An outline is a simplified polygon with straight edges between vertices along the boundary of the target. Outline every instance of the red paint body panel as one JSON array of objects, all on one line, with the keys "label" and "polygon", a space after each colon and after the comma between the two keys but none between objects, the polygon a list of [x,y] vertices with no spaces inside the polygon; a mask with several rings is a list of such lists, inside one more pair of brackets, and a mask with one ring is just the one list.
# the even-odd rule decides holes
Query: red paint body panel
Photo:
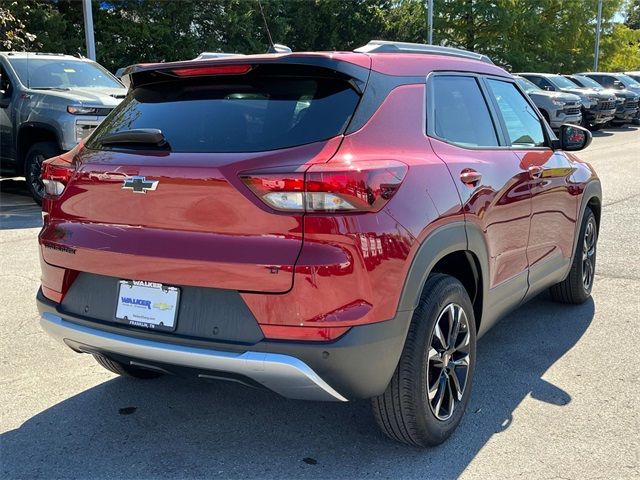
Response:
[{"label": "red paint body panel", "polygon": [[575,188],[572,178],[577,167],[576,163],[568,159],[565,153],[546,150],[520,151],[515,153],[521,160],[522,169],[526,170],[532,166],[539,166],[543,168],[541,177],[537,179],[530,179],[530,187],[532,198],[532,211],[530,232],[527,251],[530,267],[557,256],[562,256],[566,261],[571,258],[574,242],[574,232],[578,216],[579,198],[578,193],[581,189]]},{"label": "red paint body panel", "polygon": [[[508,149],[466,149],[432,138],[433,148],[440,158],[446,159],[463,204],[466,220],[476,225],[484,233],[488,248],[490,280],[488,287],[492,288],[521,273],[526,273],[528,267],[527,252],[531,211],[531,197],[528,172],[522,168],[521,161],[515,153]],[[466,169],[472,169],[483,175],[477,186],[465,185],[460,179],[460,174]]]},{"label": "red paint body panel", "polygon": [[[40,233],[40,244],[51,246],[42,250],[43,259],[51,265],[105,275],[167,283],[263,292],[285,292],[291,288],[293,281],[293,267],[302,247],[302,214],[280,214],[270,209],[252,195],[238,177],[239,172],[285,165],[290,172],[316,162],[324,162],[333,155],[341,139],[333,140],[275,152],[251,154],[135,154],[84,150],[76,156],[77,172],[61,197],[49,207],[50,221]],[[121,188],[123,178],[139,175],[160,182],[156,191],[146,194],[137,194]],[[73,255],[64,249],[74,249]]]}]

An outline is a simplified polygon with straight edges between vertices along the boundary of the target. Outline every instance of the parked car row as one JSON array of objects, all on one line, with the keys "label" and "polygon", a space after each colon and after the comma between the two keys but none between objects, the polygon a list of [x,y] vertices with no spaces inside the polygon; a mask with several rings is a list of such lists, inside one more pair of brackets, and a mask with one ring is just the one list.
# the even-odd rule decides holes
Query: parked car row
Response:
[{"label": "parked car row", "polygon": [[[631,123],[640,124],[640,82],[632,76],[621,73],[586,72],[568,75],[526,72],[515,74],[519,84],[529,95],[554,130],[558,130],[563,123],[580,124],[593,130],[597,130],[605,126],[621,125]],[[630,72],[638,78],[640,78],[639,72]]]}]

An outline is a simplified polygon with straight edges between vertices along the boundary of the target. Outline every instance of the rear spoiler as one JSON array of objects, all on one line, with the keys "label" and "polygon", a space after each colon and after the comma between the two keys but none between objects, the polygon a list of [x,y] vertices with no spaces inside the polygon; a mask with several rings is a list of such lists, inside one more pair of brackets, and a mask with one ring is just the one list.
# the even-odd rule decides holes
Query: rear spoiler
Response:
[{"label": "rear spoiler", "polygon": [[[239,74],[246,73],[262,65],[286,65],[294,67],[308,67],[326,70],[335,75],[347,77],[357,91],[362,92],[368,80],[370,71],[370,61],[368,57],[364,62],[359,58],[359,64],[349,62],[342,59],[337,59],[332,55],[277,54],[273,55],[242,56],[205,60],[192,60],[166,63],[144,64],[138,64],[127,67],[123,73],[121,80],[129,89],[137,88],[142,85],[184,77],[184,74],[175,73],[198,69],[202,71],[209,67],[211,71],[210,75],[216,75],[216,70],[229,74],[224,67],[228,66],[230,71],[235,66],[248,66],[245,72],[238,71],[233,73]],[[362,66],[367,61],[369,68]]]}]

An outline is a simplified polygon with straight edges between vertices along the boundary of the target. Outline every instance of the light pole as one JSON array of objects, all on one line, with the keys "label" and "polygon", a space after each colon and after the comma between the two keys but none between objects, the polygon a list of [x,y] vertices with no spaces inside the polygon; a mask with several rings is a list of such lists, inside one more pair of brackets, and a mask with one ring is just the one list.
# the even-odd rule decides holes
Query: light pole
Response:
[{"label": "light pole", "polygon": [[428,44],[433,44],[433,0],[428,0]]},{"label": "light pole", "polygon": [[593,71],[598,71],[599,52],[600,40],[600,36],[602,16],[602,0],[598,0],[597,13],[597,25],[595,47],[594,62]]},{"label": "light pole", "polygon": [[96,59],[95,45],[94,36],[91,0],[83,0],[83,9],[84,21],[85,33],[86,45],[87,57],[95,61]]}]

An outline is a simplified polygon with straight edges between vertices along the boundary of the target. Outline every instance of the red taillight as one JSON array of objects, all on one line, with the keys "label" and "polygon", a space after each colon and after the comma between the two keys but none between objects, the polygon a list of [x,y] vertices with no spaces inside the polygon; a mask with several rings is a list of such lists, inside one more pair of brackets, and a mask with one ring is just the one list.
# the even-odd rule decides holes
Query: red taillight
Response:
[{"label": "red taillight", "polygon": [[299,173],[288,174],[260,173],[246,173],[241,176],[242,181],[265,203],[275,209],[285,211],[328,212],[378,212],[391,198],[399,188],[408,168],[405,164],[392,160],[345,163],[316,164],[310,167],[305,174]]},{"label": "red taillight", "polygon": [[241,175],[242,181],[265,203],[271,207],[278,210],[293,211],[304,211],[304,173],[284,173],[280,174],[264,173],[251,173]]},{"label": "red taillight", "polygon": [[50,197],[55,197],[61,195],[69,181],[75,170],[72,163],[68,161],[62,156],[58,156],[50,159],[43,162],[42,167],[41,175],[44,185],[46,195]]},{"label": "red taillight", "polygon": [[195,76],[218,75],[238,75],[247,73],[252,69],[251,65],[240,64],[242,65],[220,65],[212,66],[192,67],[188,67],[173,69],[172,71],[175,75],[182,76]]}]

